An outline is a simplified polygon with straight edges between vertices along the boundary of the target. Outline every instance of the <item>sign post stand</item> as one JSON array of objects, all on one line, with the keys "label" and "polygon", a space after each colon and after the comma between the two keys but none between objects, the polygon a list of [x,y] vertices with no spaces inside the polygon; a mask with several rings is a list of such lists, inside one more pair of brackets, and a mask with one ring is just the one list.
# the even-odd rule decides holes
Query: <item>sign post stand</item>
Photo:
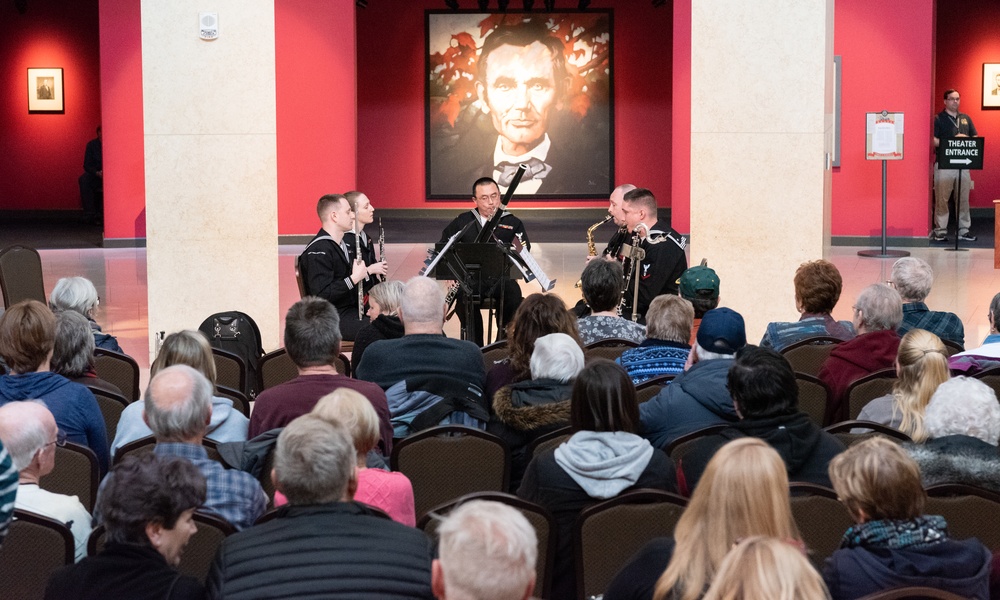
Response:
[{"label": "sign post stand", "polygon": [[937,150],[938,169],[957,169],[958,174],[954,197],[956,229],[955,244],[954,248],[946,248],[947,251],[966,251],[967,249],[959,247],[959,216],[962,180],[964,170],[983,170],[984,137],[956,137],[954,138],[941,138]]},{"label": "sign post stand", "polygon": [[866,160],[882,160],[882,215],[881,250],[863,250],[858,252],[859,256],[879,258],[896,258],[909,256],[909,251],[887,250],[887,161],[892,160],[903,160],[903,113],[884,111],[877,113],[867,113],[866,142]]}]

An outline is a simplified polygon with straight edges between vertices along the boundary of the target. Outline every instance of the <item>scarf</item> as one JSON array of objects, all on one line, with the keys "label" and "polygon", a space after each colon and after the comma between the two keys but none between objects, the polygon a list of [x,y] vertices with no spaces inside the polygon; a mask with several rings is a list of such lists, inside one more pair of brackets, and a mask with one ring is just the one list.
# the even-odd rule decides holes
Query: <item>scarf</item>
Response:
[{"label": "scarf", "polygon": [[895,520],[889,519],[871,521],[852,526],[845,532],[841,544],[841,548],[868,547],[898,549],[913,547],[925,547],[947,540],[947,522],[941,515],[919,516],[914,519]]}]

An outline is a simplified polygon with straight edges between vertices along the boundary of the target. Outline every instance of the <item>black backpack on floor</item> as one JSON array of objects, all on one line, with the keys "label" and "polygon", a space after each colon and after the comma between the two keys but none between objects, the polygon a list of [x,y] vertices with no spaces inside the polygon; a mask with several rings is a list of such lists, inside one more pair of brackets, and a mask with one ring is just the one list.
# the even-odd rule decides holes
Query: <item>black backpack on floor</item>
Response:
[{"label": "black backpack on floor", "polygon": [[247,389],[242,391],[247,394],[249,399],[253,400],[258,392],[257,387],[259,362],[264,353],[262,347],[260,331],[254,320],[248,315],[239,311],[228,311],[211,315],[199,326],[199,331],[207,337],[212,347],[233,353],[243,359],[247,369]]}]

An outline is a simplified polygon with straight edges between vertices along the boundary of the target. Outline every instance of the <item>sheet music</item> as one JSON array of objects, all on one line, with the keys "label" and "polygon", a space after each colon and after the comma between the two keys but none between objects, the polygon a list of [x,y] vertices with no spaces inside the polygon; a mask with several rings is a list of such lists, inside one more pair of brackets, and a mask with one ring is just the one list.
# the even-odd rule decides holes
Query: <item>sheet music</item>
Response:
[{"label": "sheet music", "polygon": [[543,291],[551,291],[556,283],[556,279],[550,280],[540,266],[527,249],[526,247],[522,246],[518,254],[524,263],[536,277]]}]

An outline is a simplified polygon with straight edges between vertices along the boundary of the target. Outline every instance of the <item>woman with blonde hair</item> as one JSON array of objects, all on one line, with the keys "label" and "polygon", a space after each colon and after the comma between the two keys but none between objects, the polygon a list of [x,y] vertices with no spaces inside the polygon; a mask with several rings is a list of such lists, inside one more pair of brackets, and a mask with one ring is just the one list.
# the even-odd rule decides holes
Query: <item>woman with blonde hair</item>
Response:
[{"label": "woman with blonde hair", "polygon": [[776,451],[760,439],[747,437],[732,441],[720,448],[709,462],[704,473],[675,529],[673,538],[660,538],[649,543],[617,574],[604,596],[605,600],[639,599],[674,600],[694,600],[702,597],[718,570],[728,551],[736,541],[754,535],[764,535],[798,543],[801,538],[791,513],[786,466]]},{"label": "woman with blonde hair", "polygon": [[351,369],[355,372],[367,347],[376,341],[401,338],[404,334],[404,327],[398,315],[403,293],[404,283],[398,280],[389,280],[377,284],[369,291],[369,308],[367,314],[370,320],[360,328],[355,338],[351,354]]},{"label": "woman with blonde hair", "polygon": [[894,384],[892,393],[873,400],[863,407],[858,418],[883,424],[905,433],[918,443],[928,438],[924,423],[925,408],[939,385],[949,379],[948,353],[941,339],[933,333],[920,329],[913,329],[905,334],[900,343],[895,366],[898,379]]},{"label": "woman with blonde hair", "polygon": [[[205,376],[214,388],[216,384],[216,370],[210,344],[203,334],[198,331],[186,330],[167,335],[150,369],[150,380],[162,369],[179,364],[190,366]],[[211,419],[205,437],[216,442],[237,442],[246,440],[249,427],[249,419],[242,413],[234,408],[232,400],[217,395],[212,398],[212,410]],[[130,442],[153,435],[143,418],[143,402],[132,402],[122,413],[111,449],[112,455],[121,447]]]},{"label": "woman with blonde hair", "polygon": [[771,537],[755,536],[738,542],[722,561],[715,579],[703,600],[829,600],[829,594],[819,574],[811,565],[798,546]]}]

